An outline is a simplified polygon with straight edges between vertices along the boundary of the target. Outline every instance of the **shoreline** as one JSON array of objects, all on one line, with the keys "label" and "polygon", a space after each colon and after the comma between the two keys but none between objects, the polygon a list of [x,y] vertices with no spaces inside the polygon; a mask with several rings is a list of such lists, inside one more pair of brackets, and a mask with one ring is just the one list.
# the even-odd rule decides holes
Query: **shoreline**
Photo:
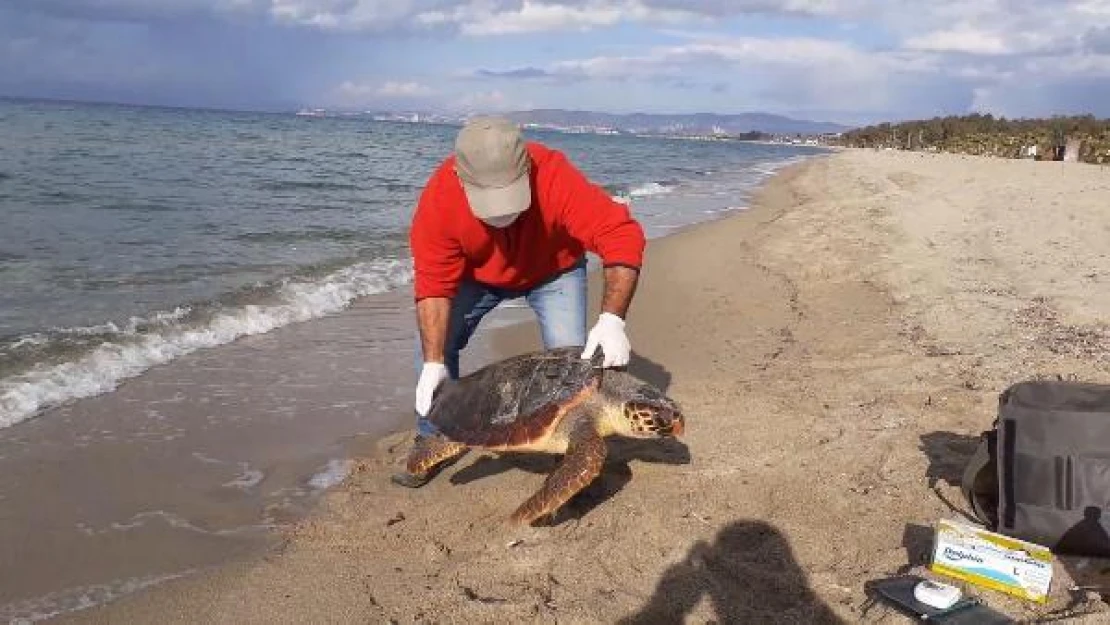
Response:
[{"label": "shoreline", "polygon": [[[1110,267],[1086,239],[1110,231],[1104,201],[1110,182],[1104,171],[1031,167],[950,157],[846,152],[783,169],[759,189],[748,211],[693,225],[649,243],[642,283],[628,319],[636,359],[630,369],[670,390],[688,414],[687,435],[676,446],[614,445],[605,471],[552,527],[516,528],[503,523],[510,511],[539,484],[550,460],[471,453],[415,492],[389,485],[388,475],[405,456],[411,428],[352,445],[362,457],[353,476],[327,494],[309,518],[288,529],[277,551],[191,579],[176,580],[102,607],[63,617],[56,622],[644,622],[695,620],[816,623],[905,622],[885,607],[867,608],[864,582],[904,572],[924,574],[932,523],[961,509],[958,478],[978,436],[992,421],[998,392],[1018,378],[1061,374],[1110,381],[1110,363],[1097,346],[1110,346],[1110,297],[1091,287]],[[1068,585],[1100,567],[1061,557],[1048,606],[1033,606],[965,585],[992,607],[1016,618],[1090,613],[1090,623],[1105,619],[1108,610],[1095,593],[1069,594]],[[495,352],[505,354],[536,346],[536,329],[529,323],[487,333]],[[597,274],[591,275],[591,315],[597,308]],[[1057,213],[1036,212],[1057,201]]]},{"label": "shoreline", "polygon": [[[299,525],[316,523],[325,512],[327,499],[349,487],[348,482],[359,473],[367,462],[386,462],[395,460],[415,430],[404,416],[393,424],[380,429],[381,434],[357,436],[347,441],[344,448],[348,458],[355,458],[355,466],[344,480],[321,493],[312,507],[294,525],[271,528],[266,536],[267,544],[232,559],[198,571],[187,572],[133,593],[128,593],[115,600],[81,610],[62,613],[44,622],[84,622],[86,617],[105,610],[110,614],[115,605],[162,593],[177,594],[172,589],[173,585],[198,583],[207,587],[210,580],[239,577],[279,556],[290,543],[289,531],[296,533]],[[528,308],[497,309],[482,325],[493,322],[493,327],[485,327],[476,334],[464,357],[462,368],[465,373],[499,358],[540,347],[539,331]],[[807,157],[800,161],[781,166],[751,190],[747,206],[717,213],[706,219],[669,228],[666,233],[649,239],[649,247],[660,242],[704,229],[711,229],[724,222],[741,218],[758,209],[757,198],[770,183],[829,155]],[[588,272],[590,298],[588,320],[597,316],[600,302],[601,273],[595,266]],[[655,371],[654,365],[635,353],[629,370],[665,387],[668,382]],[[400,301],[409,284],[389,292],[375,295],[363,299]]]},{"label": "shoreline", "polygon": [[[405,408],[411,401],[410,283],[389,291],[361,297],[344,310],[185,354],[120,381],[116,390],[65,403],[2,431],[0,444],[0,496],[10,508],[9,523],[0,527],[0,544],[14,545],[6,567],[0,564],[0,577],[13,579],[0,591],[0,616],[50,613],[115,599],[168,576],[189,575],[256,552],[263,554],[282,538],[273,531],[314,512],[321,490],[353,462],[347,448],[372,446],[377,437],[409,426]],[[650,213],[675,202],[685,202],[683,217],[712,222],[731,215],[691,209],[712,199],[699,187],[701,195],[666,194],[636,200]],[[766,179],[782,162],[761,163],[713,183],[711,190],[729,189],[746,200],[751,179]],[[475,337],[463,369],[489,361],[491,348]],[[488,319],[496,324],[532,317],[527,310],[498,310]],[[662,223],[652,237],[666,236],[675,229]],[[51,530],[44,533],[41,517],[49,517]],[[77,566],[58,566],[71,557]]]},{"label": "shoreline", "polygon": [[[134,602],[143,603],[149,600],[159,603],[166,601],[171,605],[194,593],[194,585],[210,592],[232,580],[241,579],[278,558],[296,541],[302,527],[329,522],[328,499],[342,496],[353,486],[351,482],[370,465],[381,465],[403,460],[405,448],[415,429],[403,421],[399,429],[387,428],[382,436],[359,437],[348,444],[349,455],[360,458],[351,474],[341,483],[329,489],[305,517],[290,527],[280,528],[270,534],[273,545],[202,571],[182,576],[89,609],[62,614],[45,622],[71,623],[115,621],[114,608]],[[476,336],[463,365],[464,373],[491,360],[540,347],[538,327],[532,320],[530,309],[496,311],[504,318],[497,327],[487,328]],[[770,210],[757,200],[770,184],[782,184],[812,163],[828,156],[814,157],[781,168],[753,189],[750,205],[709,219],[672,228],[665,234],[649,240],[649,247],[664,241],[717,227],[723,223],[745,218],[748,214]],[[667,372],[636,352],[628,370],[665,388],[669,385]],[[595,268],[589,272],[589,320],[598,314],[601,273]],[[375,297],[388,297],[395,294],[383,294]],[[635,302],[629,318],[634,315]],[[403,515],[388,520],[387,524]]]},{"label": "shoreline", "polygon": [[[0,540],[18,545],[9,562],[12,579],[0,604],[0,615],[68,613],[72,608],[118,601],[142,586],[147,593],[164,579],[198,574],[244,557],[263,556],[281,541],[281,527],[316,513],[325,486],[354,462],[350,447],[363,448],[409,425],[404,407],[411,393],[411,283],[363,297],[344,310],[181,356],[121,382],[115,390],[58,406],[8,430],[0,440],[0,488],[13,512],[10,520],[48,515],[57,527],[46,542],[16,522],[0,528]],[[464,362],[464,372],[493,359],[491,342],[476,336]],[[496,310],[486,322],[498,325],[531,318],[531,310]],[[82,565],[59,568],[64,552],[78,558]],[[47,441],[45,454],[20,441]],[[777,162],[760,166],[754,175],[784,166]],[[704,223],[726,219],[731,212],[710,214]],[[45,473],[40,466],[43,456],[52,458]],[[155,472],[136,470],[157,465]],[[669,201],[664,196],[644,203]]]}]

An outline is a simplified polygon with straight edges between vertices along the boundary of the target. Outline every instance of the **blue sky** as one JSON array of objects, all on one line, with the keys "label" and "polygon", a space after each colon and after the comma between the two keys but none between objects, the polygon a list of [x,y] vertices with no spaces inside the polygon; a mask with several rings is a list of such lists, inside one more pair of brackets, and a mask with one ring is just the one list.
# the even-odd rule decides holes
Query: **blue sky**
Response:
[{"label": "blue sky", "polygon": [[770,112],[850,124],[980,111],[1013,117],[1081,113],[1110,117],[1110,0],[701,0],[257,0],[5,0],[0,6],[0,94],[270,110],[312,106],[351,109],[411,109],[465,113],[543,107],[577,108],[621,112]]}]

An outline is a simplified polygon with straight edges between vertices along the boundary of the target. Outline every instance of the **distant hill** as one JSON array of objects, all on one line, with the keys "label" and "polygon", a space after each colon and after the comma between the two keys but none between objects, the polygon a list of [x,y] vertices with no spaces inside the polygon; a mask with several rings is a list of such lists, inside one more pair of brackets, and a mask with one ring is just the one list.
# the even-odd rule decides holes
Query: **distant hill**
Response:
[{"label": "distant hill", "polygon": [[722,114],[706,113],[684,114],[652,114],[648,113],[614,114],[590,111],[555,109],[537,109],[507,113],[506,116],[521,124],[534,124],[558,127],[602,127],[631,132],[654,132],[711,133],[716,129],[732,134],[754,132],[777,134],[813,134],[842,132],[850,128],[836,123],[794,119],[778,115],[763,113]]}]

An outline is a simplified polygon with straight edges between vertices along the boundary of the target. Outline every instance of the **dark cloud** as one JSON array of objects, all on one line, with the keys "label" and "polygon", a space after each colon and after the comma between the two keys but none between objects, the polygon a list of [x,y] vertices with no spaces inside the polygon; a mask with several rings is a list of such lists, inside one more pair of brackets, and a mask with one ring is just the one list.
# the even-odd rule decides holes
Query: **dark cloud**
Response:
[{"label": "dark cloud", "polygon": [[665,78],[660,81],[661,84],[665,84],[672,88],[685,91],[692,92],[702,91],[708,93],[716,94],[720,95],[729,92],[731,87],[728,83],[699,80],[695,80],[680,78]]},{"label": "dark cloud", "polygon": [[146,23],[199,18],[224,18],[248,16],[260,17],[266,14],[271,0],[244,0],[230,4],[217,0],[5,0],[10,11],[27,15],[41,15],[65,19],[93,22],[108,22],[112,21]]},{"label": "dark cloud", "polygon": [[[452,8],[467,3],[457,0],[3,0],[11,10],[24,14],[35,14],[91,22],[129,22],[146,24],[186,20],[220,21],[238,25],[249,24],[283,24],[317,30],[356,31],[382,33],[393,31],[400,34],[411,29],[430,30],[419,26],[416,18],[422,13]],[[520,3],[500,1],[487,4],[498,10]]]},{"label": "dark cloud", "polygon": [[1036,78],[1006,81],[980,91],[977,97],[976,108],[1011,117],[1042,117],[1054,115],[1091,114],[1101,118],[1110,118],[1110,80],[1100,77],[1064,76],[1044,76]]},{"label": "dark cloud", "polygon": [[526,79],[551,78],[552,74],[546,70],[534,67],[524,67],[515,69],[501,70],[479,69],[474,74],[480,77],[487,78]]},{"label": "dark cloud", "polygon": [[241,108],[286,109],[297,103],[298,76],[306,76],[313,66],[325,61],[331,47],[326,40],[314,41],[316,34],[283,32],[270,28],[184,20],[169,23],[91,22],[40,13],[17,13],[9,9],[0,9],[0,94],[8,95],[175,105]]},{"label": "dark cloud", "polygon": [[1099,28],[1091,28],[1086,31],[1082,38],[1082,44],[1084,49],[1092,53],[1097,54],[1110,55],[1110,26]]}]

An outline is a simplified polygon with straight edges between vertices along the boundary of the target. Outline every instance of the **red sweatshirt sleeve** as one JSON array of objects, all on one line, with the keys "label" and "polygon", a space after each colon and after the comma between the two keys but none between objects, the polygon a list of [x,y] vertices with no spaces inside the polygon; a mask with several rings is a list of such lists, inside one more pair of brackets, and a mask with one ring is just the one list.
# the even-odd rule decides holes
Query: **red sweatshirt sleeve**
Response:
[{"label": "red sweatshirt sleeve", "polygon": [[551,154],[550,173],[541,184],[554,202],[570,235],[581,242],[585,248],[601,257],[604,266],[620,265],[638,269],[642,266],[643,254],[646,242],[642,227],[632,216],[627,206],[615,201],[599,186],[592,183],[559,152]]},{"label": "red sweatshirt sleeve", "polygon": [[414,294],[416,300],[431,297],[451,297],[455,295],[464,270],[465,263],[460,244],[450,231],[450,212],[442,203],[442,185],[443,167],[429,181],[420,197],[415,211],[409,236],[414,265]]}]

